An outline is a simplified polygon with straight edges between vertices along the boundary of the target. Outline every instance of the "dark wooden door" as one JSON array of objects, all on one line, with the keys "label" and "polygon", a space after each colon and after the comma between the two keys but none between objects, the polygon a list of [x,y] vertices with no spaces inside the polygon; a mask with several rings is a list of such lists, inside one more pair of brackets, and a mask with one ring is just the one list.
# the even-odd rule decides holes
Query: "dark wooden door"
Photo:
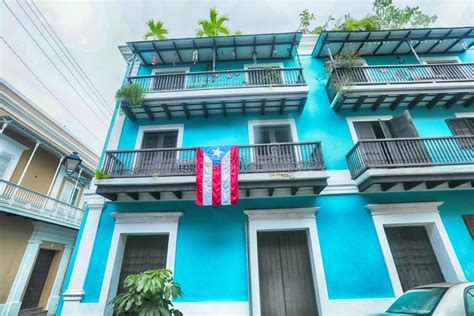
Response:
[{"label": "dark wooden door", "polygon": [[444,282],[445,280],[441,270],[428,235],[424,226],[411,226],[409,227],[385,227],[386,234],[397,270],[403,290],[406,291],[417,286],[433,283]]},{"label": "dark wooden door", "polygon": [[268,126],[259,126],[255,127],[255,144],[266,144],[266,146],[261,146],[255,147],[256,165],[257,169],[262,171],[269,170],[273,171],[282,170],[292,170],[296,165],[296,155],[294,147],[291,143],[293,140],[290,125],[270,125]]},{"label": "dark wooden door", "polygon": [[57,251],[52,250],[40,249],[34,266],[22,301],[21,308],[22,309],[32,308],[37,307],[51,266],[52,261],[56,252]]},{"label": "dark wooden door", "polygon": [[128,275],[140,273],[150,269],[162,269],[166,267],[168,244],[169,235],[131,235],[127,237],[119,280],[119,293],[123,292],[123,281]]},{"label": "dark wooden door", "polygon": [[258,232],[257,236],[258,240],[259,277],[260,289],[261,311],[261,316],[313,315],[317,315],[318,311],[316,306],[315,295],[306,231],[282,231],[278,232]]},{"label": "dark wooden door", "polygon": [[144,175],[148,175],[156,173],[160,174],[160,173],[164,174],[172,172],[175,168],[176,162],[176,151],[178,136],[178,131],[161,131],[159,132],[145,132],[143,136],[142,149],[164,149],[160,151],[143,151],[139,153],[139,157],[137,164],[136,173]]}]

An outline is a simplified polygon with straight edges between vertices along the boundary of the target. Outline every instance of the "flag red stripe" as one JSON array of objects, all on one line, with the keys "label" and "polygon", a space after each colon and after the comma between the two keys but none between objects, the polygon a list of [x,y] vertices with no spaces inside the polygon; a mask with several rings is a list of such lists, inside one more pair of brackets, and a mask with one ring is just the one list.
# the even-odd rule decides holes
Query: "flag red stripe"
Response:
[{"label": "flag red stripe", "polygon": [[213,164],[212,175],[212,187],[213,185],[212,192],[212,205],[221,205],[221,164],[217,165]]},{"label": "flag red stripe", "polygon": [[198,206],[203,204],[202,197],[203,199],[203,178],[204,158],[204,154],[202,149],[197,147],[196,152],[196,195],[195,202]]},{"label": "flag red stripe", "polygon": [[230,171],[231,190],[230,194],[231,198],[231,204],[236,204],[238,201],[239,194],[238,175],[239,161],[238,152],[238,147],[236,146],[232,146],[230,150],[230,157],[231,161],[230,166],[231,170]]}]

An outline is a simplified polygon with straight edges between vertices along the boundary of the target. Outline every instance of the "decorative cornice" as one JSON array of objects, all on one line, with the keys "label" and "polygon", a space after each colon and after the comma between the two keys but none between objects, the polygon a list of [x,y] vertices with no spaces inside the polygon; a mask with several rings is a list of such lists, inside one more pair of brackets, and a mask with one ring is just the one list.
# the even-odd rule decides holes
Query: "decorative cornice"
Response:
[{"label": "decorative cornice", "polygon": [[291,208],[269,209],[261,209],[245,210],[244,212],[248,217],[250,221],[257,220],[273,220],[296,219],[315,219],[315,213],[318,211],[319,207],[303,207],[301,208]]},{"label": "decorative cornice", "polygon": [[115,218],[115,223],[178,223],[180,218],[184,214],[181,212],[151,212],[127,213],[123,212],[117,213],[118,212],[110,214]]},{"label": "decorative cornice", "polygon": [[439,212],[438,207],[445,203],[442,201],[435,201],[431,202],[426,202],[404,203],[398,203],[376,204],[369,204],[364,207],[369,210],[373,216],[376,215],[389,215],[396,214],[419,213],[435,213]]}]

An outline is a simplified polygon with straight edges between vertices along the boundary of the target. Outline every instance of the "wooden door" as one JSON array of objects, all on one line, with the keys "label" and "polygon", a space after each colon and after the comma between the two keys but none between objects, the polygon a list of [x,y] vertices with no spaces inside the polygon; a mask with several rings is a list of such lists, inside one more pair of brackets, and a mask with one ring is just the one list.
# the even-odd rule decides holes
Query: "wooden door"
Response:
[{"label": "wooden door", "polygon": [[424,226],[410,226],[408,227],[385,227],[385,232],[387,237],[403,290],[406,291],[417,286],[433,283],[444,282],[445,280],[441,270],[426,230]]},{"label": "wooden door", "polygon": [[52,250],[40,249],[39,251],[24,295],[23,298],[20,309],[24,309],[37,307],[50,269],[52,261],[56,252],[57,251]]},{"label": "wooden door", "polygon": [[123,292],[123,281],[128,275],[140,273],[150,269],[161,269],[166,268],[169,235],[131,235],[127,237],[122,264],[119,280],[119,293]]},{"label": "wooden door", "polygon": [[257,232],[258,246],[259,275],[261,314],[263,316],[317,315],[318,311],[316,306],[315,295],[311,265],[309,254],[307,235],[306,231],[281,231],[277,232]]}]

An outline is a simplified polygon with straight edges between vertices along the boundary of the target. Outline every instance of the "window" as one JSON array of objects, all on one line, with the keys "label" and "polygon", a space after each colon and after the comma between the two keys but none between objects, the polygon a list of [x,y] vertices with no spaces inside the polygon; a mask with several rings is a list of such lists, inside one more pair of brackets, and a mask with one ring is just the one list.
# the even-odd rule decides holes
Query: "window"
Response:
[{"label": "window", "polygon": [[291,128],[289,124],[284,124],[280,125],[268,125],[256,126],[254,127],[255,139],[255,144],[279,143],[292,142]]},{"label": "window", "polygon": [[0,153],[0,177],[1,179],[5,179],[8,171],[12,162],[14,158],[14,155],[11,153],[5,150],[2,150]]},{"label": "window", "polygon": [[128,275],[140,273],[150,269],[161,269],[166,267],[169,235],[131,235],[127,236],[121,270],[119,280],[119,293],[123,291],[123,281]]},{"label": "window", "polygon": [[403,113],[388,120],[355,121],[353,121],[354,130],[359,140],[379,139],[390,138],[420,137],[418,133],[411,117],[408,111],[403,112]]},{"label": "window", "polygon": [[177,148],[178,131],[144,131],[143,138],[141,147],[142,149],[165,148]]},{"label": "window", "polygon": [[463,118],[447,119],[446,121],[451,130],[454,135],[459,136],[470,136],[474,135],[474,118],[466,117],[467,118]]},{"label": "window", "polygon": [[65,181],[63,187],[59,200],[63,202],[68,204],[75,205],[77,201],[79,195],[80,189],[81,188],[72,183],[68,181]]},{"label": "window", "polygon": [[467,316],[474,316],[474,287],[470,287],[465,290],[465,294],[464,301],[465,299],[466,312]]},{"label": "window", "polygon": [[468,229],[470,233],[472,238],[474,239],[474,215],[463,215],[463,218]]}]

